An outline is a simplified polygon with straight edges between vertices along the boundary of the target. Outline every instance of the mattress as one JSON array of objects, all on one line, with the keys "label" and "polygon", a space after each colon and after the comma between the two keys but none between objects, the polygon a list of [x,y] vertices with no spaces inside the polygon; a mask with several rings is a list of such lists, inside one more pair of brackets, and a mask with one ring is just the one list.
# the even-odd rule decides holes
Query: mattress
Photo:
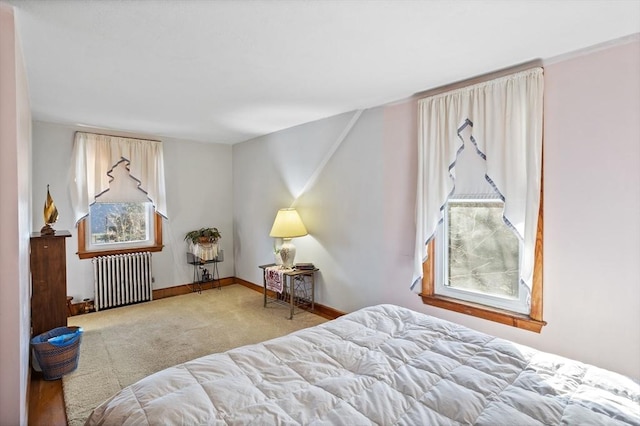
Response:
[{"label": "mattress", "polygon": [[162,424],[191,425],[199,424],[224,425],[419,425],[640,425],[640,384],[631,378],[566,358],[546,353],[398,306],[378,305],[360,310],[323,324],[261,343],[206,356],[163,370],[125,388],[95,409],[87,421],[87,425],[153,425]]}]

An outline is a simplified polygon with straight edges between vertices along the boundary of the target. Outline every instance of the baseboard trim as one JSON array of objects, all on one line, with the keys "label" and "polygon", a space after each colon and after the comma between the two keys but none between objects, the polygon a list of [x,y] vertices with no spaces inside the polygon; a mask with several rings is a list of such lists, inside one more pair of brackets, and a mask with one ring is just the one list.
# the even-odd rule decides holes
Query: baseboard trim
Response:
[{"label": "baseboard trim", "polygon": [[236,284],[239,284],[258,292],[262,293],[263,291],[263,287],[237,277],[234,279],[236,280]]},{"label": "baseboard trim", "polygon": [[[196,290],[193,283],[188,283],[176,286],[152,290],[152,294],[153,300],[163,299],[164,298],[188,294]],[[258,285],[240,278],[234,277],[220,278],[220,286],[226,286],[234,284],[239,284],[257,292],[263,293],[263,286]],[[345,314],[345,313],[324,305],[320,304],[316,302],[314,313],[329,320],[337,318]],[[77,315],[83,313],[84,302],[72,304],[72,315]],[[202,290],[215,289],[218,283],[213,281],[202,284]],[[270,296],[274,296],[273,292],[269,291]]]},{"label": "baseboard trim", "polygon": [[[345,313],[324,305],[315,302],[315,308],[312,312],[324,318],[331,320],[339,317],[346,314]],[[244,286],[260,293],[263,293],[263,286],[257,285],[248,281],[235,277],[236,283]]]},{"label": "baseboard trim", "polygon": [[[187,284],[159,289],[155,289],[152,291],[153,299],[154,300],[186,294],[188,294],[198,289],[193,283],[187,283]],[[217,288],[218,284],[217,280],[201,284],[202,290],[205,290]],[[227,286],[235,283],[235,277],[220,278],[220,286]]]}]

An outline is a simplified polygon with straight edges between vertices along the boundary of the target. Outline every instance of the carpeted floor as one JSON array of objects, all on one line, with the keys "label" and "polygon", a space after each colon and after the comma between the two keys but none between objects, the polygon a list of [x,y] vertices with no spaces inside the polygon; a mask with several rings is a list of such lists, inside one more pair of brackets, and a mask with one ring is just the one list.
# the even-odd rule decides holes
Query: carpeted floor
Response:
[{"label": "carpeted floor", "polygon": [[326,322],[322,317],[300,310],[292,320],[288,320],[288,308],[278,305],[270,305],[263,309],[263,294],[239,285],[232,285],[217,289],[162,299],[150,302],[77,316],[69,318],[68,324],[80,326],[84,329],[78,370],[63,377],[64,396],[68,421],[71,426],[82,425],[92,409],[119,390],[150,374],[191,359],[284,335],[296,330]]}]

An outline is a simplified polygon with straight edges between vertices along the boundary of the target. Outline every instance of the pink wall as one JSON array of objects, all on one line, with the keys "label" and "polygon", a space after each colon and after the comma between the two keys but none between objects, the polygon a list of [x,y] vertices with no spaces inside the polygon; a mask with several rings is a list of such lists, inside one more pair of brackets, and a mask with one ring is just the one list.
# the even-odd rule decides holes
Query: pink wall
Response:
[{"label": "pink wall", "polygon": [[384,254],[377,261],[386,263],[385,278],[381,283],[366,283],[361,290],[370,298],[405,306],[539,349],[640,378],[640,222],[640,36],[604,48],[577,53],[545,64],[544,199],[544,318],[548,323],[539,334],[422,304],[420,298],[405,289],[409,284],[412,271],[417,143],[415,99],[384,107],[384,202],[385,222]]},{"label": "pink wall", "polygon": [[545,66],[545,235],[544,296],[548,338],[562,345],[564,354],[640,378],[640,238],[640,40],[635,41]]},{"label": "pink wall", "polygon": [[16,36],[13,9],[0,3],[0,102],[0,206],[0,229],[2,233],[0,240],[0,352],[0,424],[27,424],[27,403],[26,399],[29,362],[30,313],[29,304],[29,270],[28,263],[30,216],[30,134],[31,118],[29,108],[26,78],[19,43]]},{"label": "pink wall", "polygon": [[[406,298],[396,302],[494,335],[631,376],[640,379],[640,215],[640,39],[636,37],[623,43],[598,50],[581,53],[545,64],[544,145],[544,319],[549,323],[538,334],[433,307],[421,306],[419,302]],[[405,223],[413,219],[412,211],[405,211]]]}]

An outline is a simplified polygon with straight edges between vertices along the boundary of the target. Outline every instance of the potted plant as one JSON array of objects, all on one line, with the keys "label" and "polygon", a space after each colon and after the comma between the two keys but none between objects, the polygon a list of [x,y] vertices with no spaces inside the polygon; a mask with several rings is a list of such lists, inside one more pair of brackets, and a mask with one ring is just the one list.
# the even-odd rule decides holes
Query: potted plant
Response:
[{"label": "potted plant", "polygon": [[209,227],[207,228],[202,228],[188,232],[185,236],[184,240],[189,241],[193,244],[199,244],[216,243],[222,237],[218,229],[214,227]]},{"label": "potted plant", "polygon": [[218,258],[218,241],[221,237],[221,234],[217,228],[213,227],[209,227],[191,231],[186,234],[184,239],[188,245],[188,251],[198,258],[202,261],[206,261]]}]

